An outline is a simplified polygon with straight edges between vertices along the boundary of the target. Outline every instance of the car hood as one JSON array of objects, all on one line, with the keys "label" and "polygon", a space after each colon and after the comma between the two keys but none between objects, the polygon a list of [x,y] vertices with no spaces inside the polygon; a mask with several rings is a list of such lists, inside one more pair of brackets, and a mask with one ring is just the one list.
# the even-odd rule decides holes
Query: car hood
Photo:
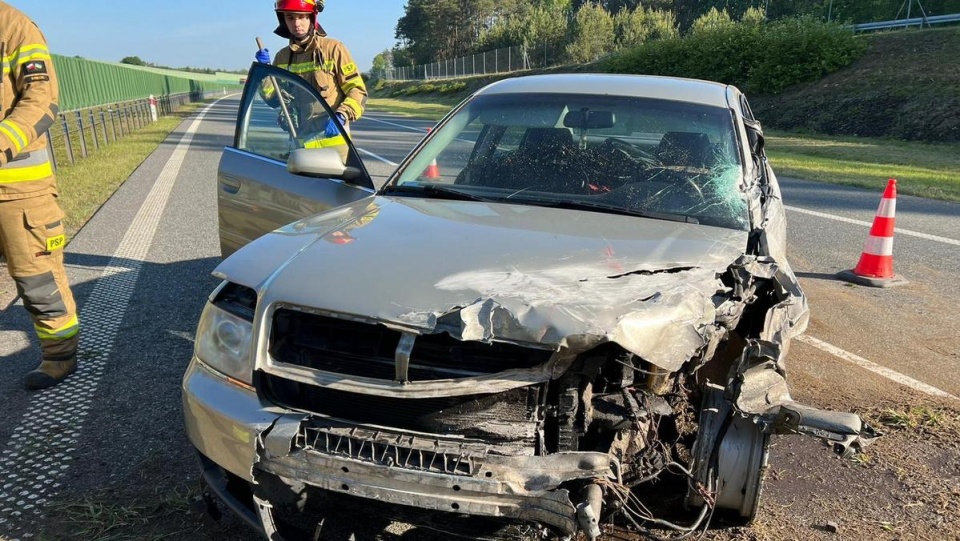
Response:
[{"label": "car hood", "polygon": [[583,351],[612,340],[661,368],[674,371],[708,342],[719,310],[731,291],[718,278],[744,254],[748,233],[724,228],[600,213],[506,204],[392,197],[375,197],[292,224],[255,241],[223,262],[215,273],[224,278],[257,289],[262,307],[284,303],[374,319],[388,325],[423,333],[444,331],[464,340],[503,341]]}]

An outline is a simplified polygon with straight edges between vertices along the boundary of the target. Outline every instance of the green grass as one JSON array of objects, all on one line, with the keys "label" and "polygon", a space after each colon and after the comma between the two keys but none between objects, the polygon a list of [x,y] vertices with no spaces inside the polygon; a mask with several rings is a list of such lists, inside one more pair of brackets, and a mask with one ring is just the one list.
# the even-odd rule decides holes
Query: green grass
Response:
[{"label": "green grass", "polygon": [[439,120],[454,106],[460,102],[461,98],[449,99],[444,99],[430,98],[430,99],[410,97],[402,99],[388,98],[370,98],[367,103],[367,111],[386,111],[406,116],[432,120]]},{"label": "green grass", "polygon": [[125,137],[107,145],[101,144],[99,151],[92,149],[92,144],[87,158],[79,159],[72,165],[67,162],[61,139],[56,140],[54,151],[58,158],[59,167],[56,174],[61,197],[60,202],[66,215],[65,222],[68,231],[71,235],[80,229],[100,207],[137,168],[169,135],[186,117],[204,104],[194,103],[183,106],[176,114],[160,118],[156,123],[149,124]]},{"label": "green grass", "polygon": [[880,139],[827,136],[799,135],[774,132],[767,134],[766,147],[772,165],[778,176],[799,178],[882,190],[889,178],[896,178],[898,193],[951,201],[960,201],[960,144],[929,144]]},{"label": "green grass", "polygon": [[197,531],[201,526],[199,519],[190,514],[190,503],[201,495],[197,488],[181,485],[174,488],[168,493],[158,493],[149,501],[121,504],[113,503],[108,495],[103,494],[87,496],[79,500],[51,504],[50,523],[39,537],[40,541],[88,540],[109,541],[161,541],[169,539],[190,539],[198,535]]},{"label": "green grass", "polygon": [[88,539],[111,540],[132,539],[120,532],[125,530],[144,526],[148,521],[146,508],[139,506],[127,506],[106,504],[87,499],[83,501],[67,503],[54,506],[55,511],[61,513],[77,538]]},{"label": "green grass", "polygon": [[767,129],[853,135],[864,137],[889,137],[901,140],[915,140],[927,142],[960,141],[960,69],[960,26],[938,28],[903,30],[865,34],[859,38],[869,42],[867,53],[849,67],[830,74],[815,82],[795,86],[779,94],[749,95],[753,112]]},{"label": "green grass", "polygon": [[[942,427],[951,421],[950,416],[942,410],[928,407],[914,407],[905,411],[890,409],[885,409],[880,413],[879,420],[883,425],[892,428],[916,430],[921,429],[934,429]],[[952,419],[955,423],[958,419]]]}]

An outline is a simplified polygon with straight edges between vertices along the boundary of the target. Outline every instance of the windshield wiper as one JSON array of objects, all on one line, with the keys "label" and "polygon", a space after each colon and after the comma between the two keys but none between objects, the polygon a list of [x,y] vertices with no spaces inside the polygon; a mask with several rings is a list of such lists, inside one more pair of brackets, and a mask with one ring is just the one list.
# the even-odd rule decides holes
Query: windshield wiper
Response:
[{"label": "windshield wiper", "polygon": [[419,186],[389,186],[384,189],[383,194],[400,193],[439,196],[450,199],[474,201],[489,202],[493,200],[452,188],[441,186],[434,184]]},{"label": "windshield wiper", "polygon": [[624,215],[671,221],[695,224],[699,224],[699,220],[690,216],[626,208],[614,205],[592,202],[566,200],[562,201],[524,200],[523,203],[554,208],[577,210],[594,210]]}]

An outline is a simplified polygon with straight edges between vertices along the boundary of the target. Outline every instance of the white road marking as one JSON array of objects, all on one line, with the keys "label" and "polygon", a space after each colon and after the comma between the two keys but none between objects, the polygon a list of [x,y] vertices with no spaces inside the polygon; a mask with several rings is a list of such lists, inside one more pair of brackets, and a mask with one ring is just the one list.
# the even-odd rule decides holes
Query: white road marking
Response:
[{"label": "white road marking", "polygon": [[[784,206],[785,209],[796,212],[809,215],[841,222],[869,227],[872,227],[872,222],[852,219],[825,213],[789,206]],[[900,234],[953,245],[960,246],[960,240],[951,239],[914,231],[899,228],[895,228],[895,234]]]},{"label": "white road marking", "polygon": [[[414,131],[421,133],[427,133],[427,129],[416,128],[400,124],[371,117],[368,115],[363,117],[362,119],[402,128],[407,130]],[[362,153],[370,156],[391,166],[396,167],[398,164],[376,154],[360,148],[358,146],[357,150]]]},{"label": "white road marking", "polygon": [[204,109],[189,127],[165,165],[113,256],[98,279],[80,314],[81,328],[79,351],[80,361],[78,372],[56,387],[34,394],[27,409],[0,456],[0,531],[15,535],[9,539],[0,534],[0,539],[19,541],[16,536],[33,537],[45,504],[59,492],[61,481],[73,461],[84,421],[90,410],[99,384],[106,370],[115,341],[166,204],[192,140],[204,117],[222,98]]},{"label": "white road marking", "polygon": [[796,339],[843,360],[850,362],[864,369],[877,374],[918,391],[929,395],[960,400],[960,398],[944,391],[877,364],[825,342],[807,335],[801,335]]},{"label": "white road marking", "polygon": [[398,165],[398,164],[376,154],[360,148],[357,148],[358,151],[364,154],[368,155],[389,165],[394,167]]},{"label": "white road marking", "polygon": [[422,133],[427,133],[427,130],[423,128],[417,128],[396,123],[366,116],[365,115],[364,119],[385,124],[405,129]]}]

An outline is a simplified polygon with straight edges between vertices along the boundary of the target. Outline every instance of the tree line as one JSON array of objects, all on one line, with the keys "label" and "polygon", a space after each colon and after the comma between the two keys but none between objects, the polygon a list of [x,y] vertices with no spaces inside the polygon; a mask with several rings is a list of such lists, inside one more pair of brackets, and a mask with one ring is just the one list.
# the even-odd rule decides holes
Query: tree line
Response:
[{"label": "tree line", "polygon": [[858,23],[905,18],[908,7],[913,17],[920,16],[921,10],[928,15],[960,13],[960,0],[407,0],[404,14],[397,22],[395,36],[397,43],[393,49],[383,51],[374,58],[371,76],[377,78],[393,67],[411,66],[456,58],[501,47],[523,46],[546,64],[590,62],[601,54],[630,48],[651,40],[667,39],[685,34],[698,24],[760,17],[768,21],[802,16],[845,23]]},{"label": "tree line", "polygon": [[121,59],[119,63],[130,65],[147,67],[204,74],[215,74],[219,72],[226,73],[246,74],[248,70],[229,70],[225,69],[217,70],[209,68],[185,67],[171,67],[157,64],[145,61],[137,56],[128,56]]}]

